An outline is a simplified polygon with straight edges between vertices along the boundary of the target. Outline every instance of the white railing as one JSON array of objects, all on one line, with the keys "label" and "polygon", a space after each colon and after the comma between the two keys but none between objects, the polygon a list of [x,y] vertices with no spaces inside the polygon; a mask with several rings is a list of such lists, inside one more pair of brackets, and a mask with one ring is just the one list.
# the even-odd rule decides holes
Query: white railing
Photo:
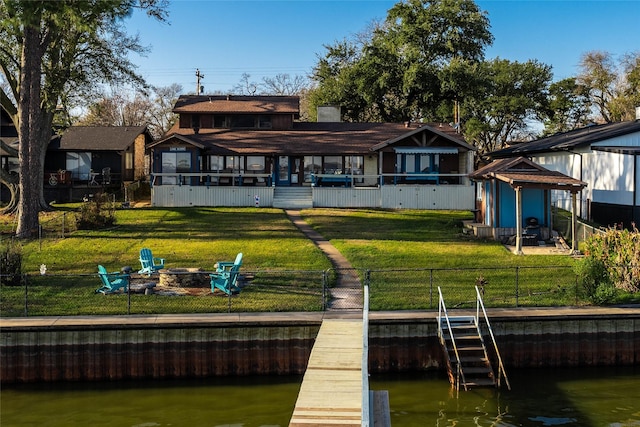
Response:
[{"label": "white railing", "polygon": [[476,323],[480,331],[480,313],[482,312],[483,317],[488,329],[494,348],[498,363],[498,374],[497,376],[498,386],[500,386],[501,378],[504,377],[505,382],[509,390],[511,389],[501,357],[490,322],[484,306],[482,296],[478,286],[475,286],[477,299],[476,304]]},{"label": "white railing", "polygon": [[[360,174],[311,174],[309,185],[315,186],[373,187],[388,185],[418,185],[422,184],[439,185],[468,185],[470,182],[466,174],[455,174],[433,173],[425,174],[389,173],[364,175]],[[258,179],[260,184],[272,185],[276,182],[273,174],[265,173],[225,172],[186,172],[182,173],[172,172],[170,173],[152,173],[150,180],[152,186],[161,185],[213,186],[220,185],[240,186],[245,185],[255,185]]]},{"label": "white railing", "polygon": [[[460,355],[455,340],[451,325],[444,300],[440,286],[438,288],[439,299],[438,310],[438,335],[444,348],[446,349],[445,342],[445,338],[442,333],[443,330],[442,325],[442,319],[446,320],[447,329],[453,348],[456,359],[455,362],[455,383],[456,391],[459,391],[460,381],[465,382],[464,374],[461,369],[460,364]],[[445,349],[445,355],[450,364],[452,364],[448,353]]]},{"label": "white railing", "polygon": [[368,370],[368,335],[369,301],[369,288],[365,284],[363,291],[363,341],[362,364],[362,427],[369,427],[371,422],[370,413],[370,396]]}]

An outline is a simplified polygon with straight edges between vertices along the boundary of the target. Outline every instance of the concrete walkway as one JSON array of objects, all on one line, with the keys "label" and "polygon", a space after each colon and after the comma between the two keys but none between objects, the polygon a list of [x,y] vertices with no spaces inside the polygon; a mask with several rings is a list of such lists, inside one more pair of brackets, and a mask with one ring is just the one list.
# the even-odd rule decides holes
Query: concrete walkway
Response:
[{"label": "concrete walkway", "polygon": [[337,283],[335,287],[330,289],[330,293],[331,297],[328,308],[330,310],[361,310],[363,307],[363,300],[362,285],[356,271],[345,257],[327,240],[304,221],[300,214],[300,210],[286,210],[285,212],[294,225],[322,251],[329,259],[337,273]]}]

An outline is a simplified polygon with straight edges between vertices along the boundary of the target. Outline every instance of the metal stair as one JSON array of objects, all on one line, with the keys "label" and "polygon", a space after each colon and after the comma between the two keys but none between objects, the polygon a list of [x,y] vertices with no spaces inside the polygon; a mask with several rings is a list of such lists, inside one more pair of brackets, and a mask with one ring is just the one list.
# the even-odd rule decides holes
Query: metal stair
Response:
[{"label": "metal stair", "polygon": [[[451,384],[458,390],[462,387],[466,390],[476,387],[500,387],[500,378],[504,377],[507,387],[510,387],[486,313],[480,294],[476,286],[477,300],[477,316],[449,316],[439,287],[439,299],[440,297],[438,322],[439,328],[439,336],[445,355],[447,370]],[[494,347],[494,356],[497,360],[498,368],[498,375],[495,374],[483,336],[481,325],[481,310],[484,315],[484,320]]]},{"label": "metal stair", "polygon": [[298,187],[274,187],[273,207],[287,209],[300,209],[311,208],[313,207],[312,188],[308,186],[302,186]]}]

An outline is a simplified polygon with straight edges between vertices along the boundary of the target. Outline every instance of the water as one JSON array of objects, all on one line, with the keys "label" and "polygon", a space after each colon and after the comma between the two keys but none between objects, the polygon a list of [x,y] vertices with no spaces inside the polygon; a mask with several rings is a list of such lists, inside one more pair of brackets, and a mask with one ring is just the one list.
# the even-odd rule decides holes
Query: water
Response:
[{"label": "water", "polygon": [[[0,395],[0,426],[57,426],[194,427],[287,427],[302,379],[298,376],[278,377],[220,378],[193,381],[167,381],[4,386]],[[371,377],[371,389],[389,391],[392,427],[453,426],[524,426],[613,427],[640,426],[640,367],[634,368],[589,368],[562,370],[536,369],[510,372],[511,390],[478,389],[456,395],[443,375],[432,373],[377,375]]]}]

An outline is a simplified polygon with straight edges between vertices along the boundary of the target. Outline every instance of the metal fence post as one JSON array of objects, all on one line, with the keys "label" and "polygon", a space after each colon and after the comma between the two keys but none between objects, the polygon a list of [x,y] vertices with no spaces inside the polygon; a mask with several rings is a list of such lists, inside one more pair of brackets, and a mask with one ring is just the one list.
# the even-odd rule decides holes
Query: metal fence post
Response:
[{"label": "metal fence post", "polygon": [[327,278],[327,272],[325,269],[322,273],[322,302],[321,307],[322,305],[322,311],[326,311],[326,306]]},{"label": "metal fence post", "polygon": [[433,269],[430,269],[429,291],[430,301],[430,309],[433,309]]},{"label": "metal fence post", "polygon": [[516,269],[515,280],[515,306],[518,307],[519,305],[519,266],[516,266],[515,269]]},{"label": "metal fence post", "polygon": [[24,274],[23,273],[22,278],[24,285],[24,313],[25,317],[28,317],[28,279],[27,281],[28,275]]}]

